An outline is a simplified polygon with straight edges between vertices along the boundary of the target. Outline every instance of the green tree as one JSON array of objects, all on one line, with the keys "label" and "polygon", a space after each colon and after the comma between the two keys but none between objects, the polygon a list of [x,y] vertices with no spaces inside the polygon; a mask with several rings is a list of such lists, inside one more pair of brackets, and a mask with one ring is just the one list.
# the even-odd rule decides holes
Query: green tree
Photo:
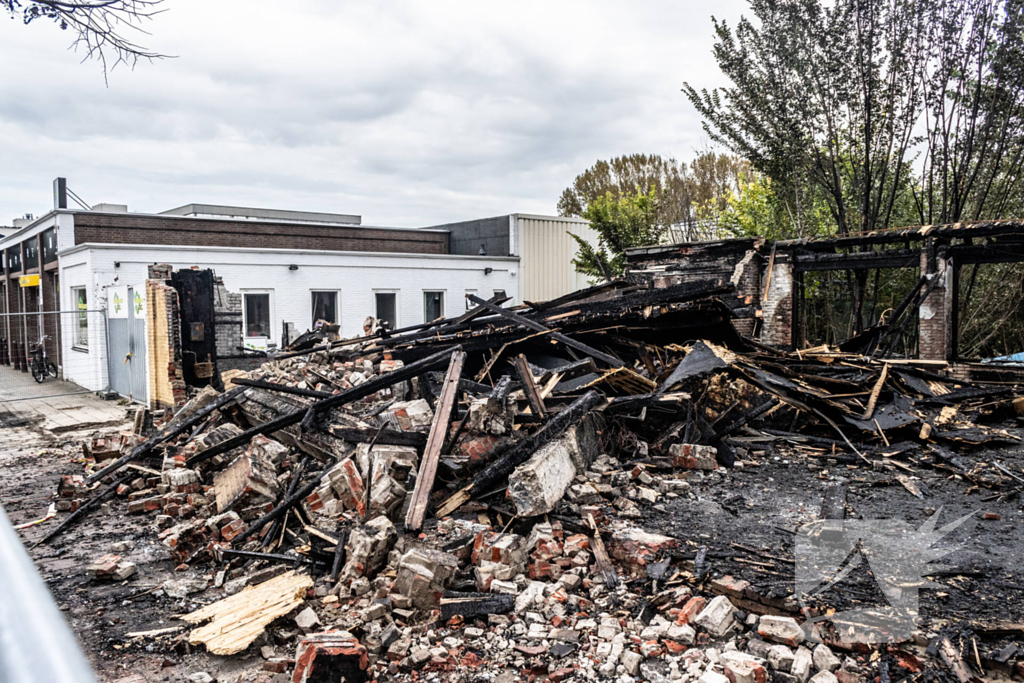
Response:
[{"label": "green tree", "polygon": [[616,198],[654,189],[657,199],[657,223],[673,228],[675,239],[689,241],[713,237],[714,225],[708,221],[726,206],[728,198],[737,188],[739,175],[749,169],[749,163],[735,156],[705,150],[689,164],[651,154],[634,154],[598,161],[575,178],[572,185],[564,190],[557,204],[559,215],[581,217],[592,202],[610,193]]},{"label": "green tree", "polygon": [[608,279],[623,274],[626,264],[625,249],[659,243],[667,228],[658,221],[658,203],[656,190],[652,187],[647,193],[637,190],[633,193],[616,196],[610,191],[589,202],[582,216],[598,234],[598,244],[594,247],[576,234],[569,233],[577,242],[579,250],[573,261],[577,271],[596,279]]}]

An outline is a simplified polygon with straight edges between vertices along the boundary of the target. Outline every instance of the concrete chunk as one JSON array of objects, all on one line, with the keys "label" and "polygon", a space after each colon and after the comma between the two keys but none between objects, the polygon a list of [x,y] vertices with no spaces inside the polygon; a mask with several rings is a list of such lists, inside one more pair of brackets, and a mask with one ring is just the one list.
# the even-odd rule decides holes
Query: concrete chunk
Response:
[{"label": "concrete chunk", "polygon": [[787,617],[768,615],[762,615],[759,622],[758,633],[762,638],[793,647],[804,641],[804,633],[802,629],[792,617]]},{"label": "concrete chunk", "polygon": [[722,637],[734,623],[735,608],[727,596],[718,596],[710,601],[707,605],[694,620],[695,624],[705,630],[714,637]]},{"label": "concrete chunk", "polygon": [[367,523],[353,529],[349,535],[347,560],[342,575],[346,579],[364,576],[373,577],[386,562],[388,554],[397,540],[397,529],[387,517],[379,516]]}]

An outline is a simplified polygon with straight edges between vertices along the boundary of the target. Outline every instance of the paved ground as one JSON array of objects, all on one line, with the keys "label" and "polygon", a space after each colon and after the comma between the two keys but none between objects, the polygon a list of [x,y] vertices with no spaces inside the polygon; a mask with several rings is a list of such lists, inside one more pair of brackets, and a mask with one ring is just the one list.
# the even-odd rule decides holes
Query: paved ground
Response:
[{"label": "paved ground", "polygon": [[24,441],[34,442],[41,436],[51,435],[69,431],[115,425],[125,420],[125,407],[121,401],[106,401],[72,383],[49,378],[42,383],[36,383],[29,373],[21,373],[8,366],[0,366],[0,449],[29,444]]}]

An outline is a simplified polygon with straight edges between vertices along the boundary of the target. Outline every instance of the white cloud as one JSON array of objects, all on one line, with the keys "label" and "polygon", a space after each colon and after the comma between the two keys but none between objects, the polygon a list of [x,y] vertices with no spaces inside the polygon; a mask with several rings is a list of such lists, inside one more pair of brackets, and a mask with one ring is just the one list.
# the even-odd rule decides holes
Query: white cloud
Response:
[{"label": "white cloud", "polygon": [[561,190],[596,159],[640,151],[690,158],[703,141],[699,119],[680,90],[683,81],[711,87],[722,81],[711,55],[711,14],[734,21],[744,8],[741,2],[521,2],[505,4],[452,1],[336,2],[272,3],[267,0],[166,0],[167,11],[148,24],[141,43],[178,58],[113,70],[106,87],[99,65],[65,49],[71,37],[53,25],[0,21],[0,39],[7,67],[0,75],[0,222],[27,212],[42,213],[50,206],[50,180],[61,174],[86,201],[128,203],[133,211],[160,211],[189,201],[359,213],[367,224],[419,226],[514,211],[552,213]]}]

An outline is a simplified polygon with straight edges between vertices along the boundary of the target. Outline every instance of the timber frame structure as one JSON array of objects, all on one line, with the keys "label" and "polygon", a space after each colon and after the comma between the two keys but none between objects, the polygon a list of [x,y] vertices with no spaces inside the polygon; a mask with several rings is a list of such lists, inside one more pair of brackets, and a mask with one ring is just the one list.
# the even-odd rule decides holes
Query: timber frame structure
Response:
[{"label": "timber frame structure", "polygon": [[[804,347],[800,323],[804,297],[804,273],[820,271],[849,271],[863,284],[869,269],[918,268],[920,279],[885,324],[864,330],[842,345],[844,349],[884,355],[890,351],[893,340],[916,313],[919,329],[918,358],[922,360],[960,361],[958,341],[961,271],[964,265],[1024,262],[1024,220],[1004,220],[909,227],[832,237],[769,241],[762,238],[743,238],[636,248],[628,251],[628,277],[637,281],[653,281],[658,288],[715,277],[732,282],[740,300],[732,321],[738,332],[773,347],[790,350]],[[854,311],[858,305],[854,294]]]}]

